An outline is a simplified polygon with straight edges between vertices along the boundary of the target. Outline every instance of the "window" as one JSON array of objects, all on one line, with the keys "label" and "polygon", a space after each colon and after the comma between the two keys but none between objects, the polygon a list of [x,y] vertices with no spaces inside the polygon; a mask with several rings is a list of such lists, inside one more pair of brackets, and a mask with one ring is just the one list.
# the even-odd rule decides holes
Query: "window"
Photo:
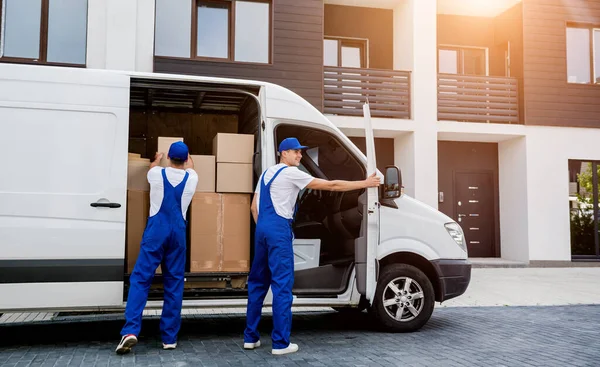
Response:
[{"label": "window", "polygon": [[600,162],[596,161],[574,160],[569,160],[569,202],[570,218],[571,240],[571,254],[573,259],[600,259],[600,240],[598,228],[600,220],[598,177],[600,173]]},{"label": "window", "polygon": [[76,65],[86,65],[87,20],[87,0],[0,0],[0,60],[12,62]]},{"label": "window", "polygon": [[577,83],[581,84],[600,83],[600,28],[596,28],[585,26],[571,26],[566,28],[567,60],[567,77],[569,83]]},{"label": "window", "polygon": [[453,47],[441,46],[438,51],[438,67],[439,73],[484,76],[488,74],[487,65],[487,49],[483,48],[467,47]]},{"label": "window", "polygon": [[303,155],[302,163],[306,170],[312,175],[319,178],[331,180],[359,180],[364,179],[366,172],[364,167],[360,161],[341,144],[333,135],[321,130],[292,125],[279,125],[276,130],[277,140],[277,147],[283,139],[291,136],[296,137],[302,144],[310,147]]},{"label": "window", "polygon": [[351,39],[327,37],[329,38],[324,39],[324,65],[327,66],[360,68],[368,68],[367,45],[369,40],[363,39]]},{"label": "window", "polygon": [[200,59],[226,60],[239,62],[270,63],[270,56],[271,2],[263,0],[242,1],[238,0],[182,0],[175,2],[171,0],[156,0],[155,33],[155,56]]}]

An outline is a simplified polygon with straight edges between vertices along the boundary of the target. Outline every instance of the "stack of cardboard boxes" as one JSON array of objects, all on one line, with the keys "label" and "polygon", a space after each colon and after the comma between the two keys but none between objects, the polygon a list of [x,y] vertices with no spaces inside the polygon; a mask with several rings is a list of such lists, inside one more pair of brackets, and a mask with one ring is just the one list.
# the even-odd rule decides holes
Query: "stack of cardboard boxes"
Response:
[{"label": "stack of cardboard boxes", "polygon": [[150,187],[147,178],[147,174],[151,160],[142,158],[139,154],[129,153],[128,166],[127,195],[126,235],[127,267],[127,274],[132,272],[137,259],[144,230],[145,229],[150,208],[150,202],[149,195]]},{"label": "stack of cardboard boxes", "polygon": [[[253,191],[252,182],[252,164],[254,135],[218,133],[213,140],[213,155],[191,155],[199,180],[188,214],[190,235],[189,239],[190,273],[235,272],[248,272],[250,263],[250,195]],[[139,252],[141,239],[149,213],[149,185],[146,177],[150,161],[130,153],[128,172],[127,247],[128,273],[132,271]],[[164,153],[160,166],[168,166],[166,156],[171,143],[184,139],[171,137],[158,137],[158,151]]]},{"label": "stack of cardboard boxes", "polygon": [[[216,191],[196,193],[191,203],[190,224],[190,269],[191,273],[214,272],[248,272],[250,263],[250,197],[249,193],[253,192],[252,183],[252,177],[253,135],[218,133],[213,140],[213,152],[216,163]],[[197,169],[199,176],[203,173]]]}]

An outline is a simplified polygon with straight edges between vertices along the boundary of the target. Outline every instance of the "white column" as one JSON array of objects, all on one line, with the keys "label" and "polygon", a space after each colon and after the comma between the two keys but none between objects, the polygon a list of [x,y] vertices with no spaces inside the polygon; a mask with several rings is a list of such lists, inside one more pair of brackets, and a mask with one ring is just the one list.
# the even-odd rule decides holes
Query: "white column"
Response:
[{"label": "white column", "polygon": [[395,70],[402,70],[411,71],[413,67],[413,0],[402,0],[393,10],[393,62]]},{"label": "white column", "polygon": [[437,38],[436,34],[437,18],[437,0],[405,0],[394,9],[394,68],[404,70],[411,70],[411,116],[414,123],[414,133],[408,136],[395,139],[395,160],[397,165],[402,166],[406,193],[437,209],[438,172],[437,159],[437,133],[436,129],[437,115]]},{"label": "white column", "polygon": [[414,133],[410,132],[399,136],[394,139],[394,164],[401,170],[404,189],[405,193],[411,197],[415,197],[415,149],[414,144],[415,142]]},{"label": "white column", "polygon": [[137,0],[105,0],[107,4],[106,51],[106,69],[134,71],[136,64],[136,59],[135,55],[136,51],[137,13]]},{"label": "white column", "polygon": [[87,68],[100,69],[106,69],[106,47],[107,5],[106,0],[88,0],[87,40],[86,65]]},{"label": "white column", "polygon": [[135,70],[142,72],[153,72],[154,40],[155,14],[155,0],[138,0],[137,11],[136,51],[135,60]]},{"label": "white column", "polygon": [[529,262],[529,217],[527,167],[527,151],[526,138],[522,137],[500,142],[498,146],[499,170],[499,198],[501,253],[502,259]]},{"label": "white column", "polygon": [[419,124],[430,124],[434,125],[437,121],[437,35],[436,31],[437,23],[437,0],[412,0],[412,10],[413,24],[412,29],[413,37],[413,60],[412,77],[413,93],[411,97],[413,100],[413,107],[412,115],[415,122]]},{"label": "white column", "polygon": [[438,208],[437,194],[438,184],[437,145],[437,135],[433,128],[423,128],[409,133],[405,133],[394,139],[394,164],[402,170],[403,185],[405,186],[405,193],[414,198],[436,209]]},{"label": "white column", "polygon": [[415,198],[427,204],[438,210],[438,157],[437,159],[438,146],[437,133],[435,129],[435,124],[418,129],[415,133]]}]

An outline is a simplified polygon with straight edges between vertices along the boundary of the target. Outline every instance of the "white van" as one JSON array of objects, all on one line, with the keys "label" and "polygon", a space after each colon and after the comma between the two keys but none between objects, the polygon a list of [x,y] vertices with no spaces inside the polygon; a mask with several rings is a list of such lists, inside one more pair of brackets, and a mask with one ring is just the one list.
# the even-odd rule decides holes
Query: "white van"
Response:
[{"label": "white van", "polygon": [[[277,162],[276,146],[285,137],[294,136],[314,151],[304,155],[301,168],[319,178],[358,180],[375,170],[374,147],[370,118],[366,115],[367,157],[314,106],[287,89],[265,82],[192,76],[5,64],[0,65],[0,155],[3,159],[0,176],[0,311],[99,311],[125,308],[129,275],[125,271],[126,202],[128,153],[142,146],[150,154],[156,143],[156,123],[173,130],[173,137],[180,133],[176,117],[161,123],[173,112],[203,116],[234,116],[237,132],[255,136],[254,185],[262,171]],[[424,325],[432,314],[435,304],[463,294],[470,283],[471,268],[461,227],[446,215],[402,193],[401,173],[395,166],[386,168],[384,186],[346,193],[305,190],[300,194],[294,246],[296,265],[294,291],[294,306],[327,306],[340,311],[369,309],[382,326],[392,331],[415,331]],[[246,306],[247,288],[232,288],[229,283],[225,288],[185,288],[184,307],[225,307]],[[226,280],[246,274],[186,274],[186,282]],[[156,275],[147,308],[162,308],[161,274]],[[153,114],[151,123],[133,125],[135,114]],[[204,129],[200,134],[216,135],[220,127],[215,130]]]}]

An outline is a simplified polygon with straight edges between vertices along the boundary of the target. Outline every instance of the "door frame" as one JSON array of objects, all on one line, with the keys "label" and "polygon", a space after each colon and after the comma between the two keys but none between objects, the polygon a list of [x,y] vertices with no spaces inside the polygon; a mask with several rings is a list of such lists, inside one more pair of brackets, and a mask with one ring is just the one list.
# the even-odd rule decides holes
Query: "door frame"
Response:
[{"label": "door frame", "polygon": [[456,175],[459,174],[482,174],[481,173],[490,175],[492,183],[492,187],[493,219],[492,237],[494,241],[492,248],[493,253],[491,257],[500,258],[501,256],[500,234],[499,219],[499,194],[494,175],[495,171],[491,169],[457,169],[452,171],[452,181],[453,199],[452,208],[455,219],[457,215],[456,184]]},{"label": "door frame", "polygon": [[[366,176],[367,168],[366,162],[361,161],[359,157],[360,150],[353,148],[351,140],[346,141],[334,130],[327,126],[319,125],[308,121],[284,119],[274,119],[270,118],[266,129],[270,129],[271,137],[265,141],[274,144],[266,150],[273,153],[265,154],[265,159],[270,158],[274,158],[275,165],[279,162],[277,149],[278,143],[278,131],[281,126],[289,126],[317,131],[327,134],[334,138],[363,169],[363,172]],[[336,292],[298,292],[294,293],[294,297],[298,299],[318,299],[322,297],[328,298],[333,296],[342,297],[350,292],[352,288],[356,283],[357,263],[354,261],[349,269],[349,278],[342,284],[343,288]],[[319,267],[301,270],[295,270],[295,276],[299,276],[296,273],[300,271],[307,273],[317,271],[324,266],[317,266]],[[263,172],[271,166],[267,164]],[[350,297],[354,294],[353,290]],[[313,177],[319,178],[317,175]]]}]

